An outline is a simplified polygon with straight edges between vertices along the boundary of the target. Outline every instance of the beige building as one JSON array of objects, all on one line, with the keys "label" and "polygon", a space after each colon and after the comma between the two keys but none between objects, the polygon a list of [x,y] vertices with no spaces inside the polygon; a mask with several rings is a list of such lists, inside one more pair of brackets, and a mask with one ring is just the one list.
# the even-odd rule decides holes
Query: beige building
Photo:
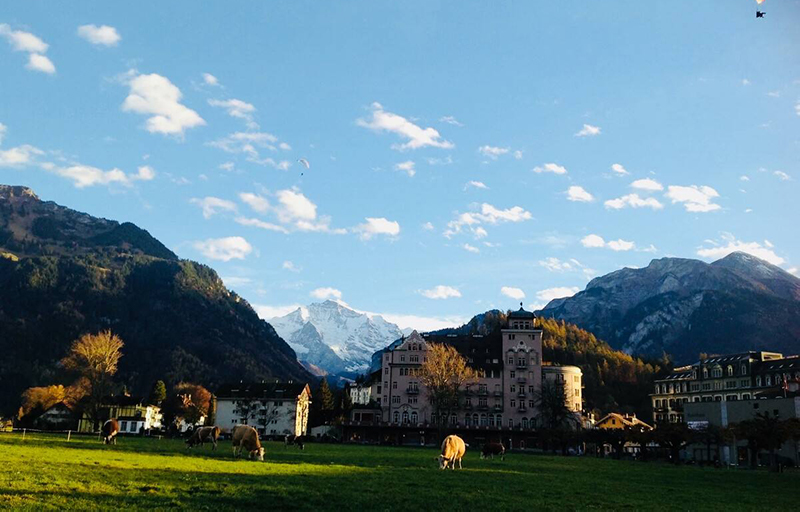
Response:
[{"label": "beige building", "polygon": [[785,379],[800,378],[800,358],[796,356],[786,357],[779,353],[765,352],[748,352],[746,353],[709,357],[691,365],[675,368],[671,374],[655,383],[655,392],[651,394],[654,421],[684,422],[685,418],[685,403],[705,402],[737,401],[753,399],[756,394],[779,384]]},{"label": "beige building", "polygon": [[488,335],[431,335],[414,332],[397,346],[386,351],[382,357],[379,399],[384,423],[403,426],[421,426],[436,423],[425,389],[419,377],[421,365],[425,362],[428,345],[432,343],[444,343],[455,347],[481,375],[479,381],[463,390],[464,396],[459,408],[445,419],[446,423],[457,428],[522,429],[535,428],[539,422],[537,407],[537,396],[542,387],[543,377],[562,383],[567,391],[570,409],[579,414],[581,410],[581,370],[575,367],[542,366],[542,330],[536,327],[534,314],[521,309],[508,315],[508,325],[499,331]]},{"label": "beige building", "polygon": [[[124,434],[128,433],[132,434],[160,428],[162,417],[160,407],[148,403],[146,399],[127,395],[119,395],[104,399],[100,412],[101,424],[110,418],[117,418],[120,433]],[[78,426],[79,432],[91,432],[95,431],[93,423],[85,412],[79,421]]]},{"label": "beige building", "polygon": [[290,381],[285,383],[280,382],[270,383],[242,383],[224,386],[219,389],[216,396],[216,425],[227,432],[239,424],[247,424],[257,429],[262,436],[306,435],[308,431],[308,417],[311,400],[310,387],[304,383],[294,383]]}]

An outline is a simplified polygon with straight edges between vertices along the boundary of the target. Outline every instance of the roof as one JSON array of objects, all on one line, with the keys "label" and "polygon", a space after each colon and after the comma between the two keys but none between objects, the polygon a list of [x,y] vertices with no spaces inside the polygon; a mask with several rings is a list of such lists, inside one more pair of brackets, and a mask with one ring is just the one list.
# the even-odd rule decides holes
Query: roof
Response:
[{"label": "roof", "polygon": [[598,421],[597,424],[598,425],[604,422],[608,419],[614,418],[620,421],[624,426],[629,427],[639,426],[647,429],[652,430],[652,427],[648,424],[640,420],[634,416],[628,416],[613,412],[608,414]]},{"label": "roof", "polygon": [[422,336],[428,343],[440,343],[453,346],[463,356],[467,359],[469,366],[476,369],[502,371],[503,367],[502,334],[498,329],[486,335],[442,335],[426,334]]},{"label": "roof", "polygon": [[507,317],[510,319],[535,319],[535,313],[524,310],[521,303],[519,310],[510,312]]},{"label": "roof", "polygon": [[755,368],[755,373],[762,373],[780,371],[780,372],[800,370],[800,356],[792,356],[782,359],[767,361],[761,363]]},{"label": "roof", "polygon": [[307,387],[307,383],[291,382],[251,383],[243,383],[225,384],[219,388],[216,394],[217,398],[263,398],[278,399],[282,398],[291,399],[296,399],[303,391]]},{"label": "roof", "polygon": [[137,406],[139,405],[146,406],[150,405],[144,397],[124,395],[117,395],[106,397],[101,401],[104,406]]}]

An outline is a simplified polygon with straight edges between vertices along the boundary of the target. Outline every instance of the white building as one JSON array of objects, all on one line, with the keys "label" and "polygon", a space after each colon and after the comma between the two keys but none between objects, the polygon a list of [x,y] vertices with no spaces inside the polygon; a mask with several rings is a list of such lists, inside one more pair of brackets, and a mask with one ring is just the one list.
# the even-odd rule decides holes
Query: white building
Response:
[{"label": "white building", "polygon": [[271,383],[242,383],[222,386],[218,391],[216,398],[216,425],[225,431],[229,431],[238,424],[247,424],[257,429],[262,436],[280,436],[290,434],[299,436],[306,435],[308,431],[308,417],[311,395],[309,385],[302,383],[294,383],[290,381],[286,383],[277,382]]}]

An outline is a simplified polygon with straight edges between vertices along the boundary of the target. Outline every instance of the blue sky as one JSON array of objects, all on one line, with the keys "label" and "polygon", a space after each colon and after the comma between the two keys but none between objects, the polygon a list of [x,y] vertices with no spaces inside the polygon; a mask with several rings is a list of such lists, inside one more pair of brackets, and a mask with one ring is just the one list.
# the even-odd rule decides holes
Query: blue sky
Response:
[{"label": "blue sky", "polygon": [[94,215],[137,223],[183,257],[209,264],[265,317],[323,298],[341,299],[358,310],[381,313],[404,327],[430,328],[460,321],[492,307],[535,306],[585,287],[591,277],[668,255],[714,260],[736,249],[748,251],[798,273],[800,242],[797,237],[800,138],[800,2],[769,0],[759,6],[767,17],[755,20],[755,0],[700,2],[344,2],[262,2],[231,7],[227,2],[140,2],[126,6],[109,3],[2,2],[0,12],[0,183],[30,185],[41,197]]}]

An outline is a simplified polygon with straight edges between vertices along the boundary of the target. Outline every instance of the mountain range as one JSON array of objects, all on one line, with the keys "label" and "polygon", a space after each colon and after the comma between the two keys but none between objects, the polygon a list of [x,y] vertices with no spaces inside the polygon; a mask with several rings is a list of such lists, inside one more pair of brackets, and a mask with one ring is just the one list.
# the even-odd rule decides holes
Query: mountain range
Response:
[{"label": "mountain range", "polygon": [[173,384],[182,381],[198,382],[212,389],[226,381],[273,379],[312,379],[311,375],[296,361],[296,354],[244,299],[227,289],[216,273],[205,265],[181,259],[143,229],[132,224],[97,218],[38,198],[30,188],[0,185],[0,354],[0,415],[16,412],[22,390],[32,386],[68,383],[58,361],[66,355],[72,341],[83,334],[109,329],[120,336],[125,344],[117,378],[132,392],[144,394],[158,378]]},{"label": "mountain range", "polygon": [[327,300],[298,308],[285,316],[274,318],[268,320],[278,333],[295,351],[300,361],[309,369],[318,368],[331,375],[361,373],[369,369],[373,352],[385,347],[403,336],[403,331],[396,325],[387,321],[382,316],[358,312],[337,301]]},{"label": "mountain range", "polygon": [[774,351],[792,354],[800,353],[800,279],[778,267],[747,253],[735,252],[710,264],[695,259],[673,258],[654,259],[645,269],[625,268],[594,279],[580,292],[571,297],[552,300],[538,313],[543,316],[566,320],[592,332],[615,348],[634,354],[657,356],[667,352],[678,363],[694,362],[701,353],[725,354],[754,350]]}]

